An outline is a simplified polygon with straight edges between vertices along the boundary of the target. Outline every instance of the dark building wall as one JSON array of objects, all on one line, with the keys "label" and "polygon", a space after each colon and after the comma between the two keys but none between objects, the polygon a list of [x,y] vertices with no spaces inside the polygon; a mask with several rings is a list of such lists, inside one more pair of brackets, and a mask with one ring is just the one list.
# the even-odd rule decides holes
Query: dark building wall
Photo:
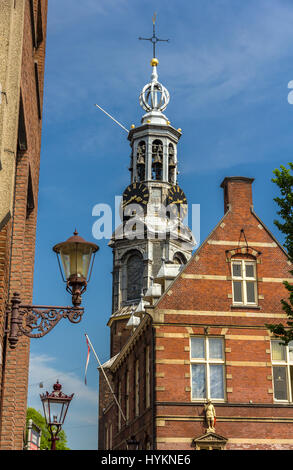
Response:
[{"label": "dark building wall", "polygon": [[[104,380],[100,370],[100,388],[99,392],[100,400],[99,433],[99,449],[111,448],[114,449],[126,449],[127,445],[126,441],[134,434],[139,443],[139,449],[145,449],[148,445],[150,449],[153,444],[154,407],[153,402],[154,373],[153,366],[154,362],[153,339],[154,333],[150,323],[146,323],[141,331],[139,335],[133,335],[132,344],[128,349],[128,343],[124,346],[116,361],[114,361],[108,372],[111,376],[113,389],[118,400],[121,404],[122,411],[126,419],[126,422],[121,415],[119,420],[119,409],[113,398],[105,403],[106,391],[109,389]],[[147,353],[149,354],[149,389],[146,384],[147,376],[146,377]],[[106,432],[112,427],[112,442],[107,441],[108,445],[106,445]],[[139,372],[138,395],[136,392],[136,367],[137,363]],[[137,407],[136,402],[137,395],[139,398]],[[104,412],[100,409],[104,406]],[[106,396],[109,397],[109,391]]]}]

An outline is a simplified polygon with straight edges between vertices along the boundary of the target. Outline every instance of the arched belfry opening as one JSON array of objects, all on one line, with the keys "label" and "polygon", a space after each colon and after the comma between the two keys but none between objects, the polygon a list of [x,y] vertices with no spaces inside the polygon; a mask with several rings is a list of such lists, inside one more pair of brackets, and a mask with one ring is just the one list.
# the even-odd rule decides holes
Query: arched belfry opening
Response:
[{"label": "arched belfry opening", "polygon": [[145,171],[146,149],[146,145],[145,141],[140,141],[137,148],[137,159],[136,163],[137,167],[137,181],[143,181],[146,179],[145,176]]},{"label": "arched belfry opening", "polygon": [[169,183],[173,184],[173,186],[176,182],[176,170],[175,153],[174,146],[171,142],[168,147],[168,165]]},{"label": "arched belfry opening", "polygon": [[161,140],[157,139],[153,141],[152,148],[152,179],[155,180],[160,181],[162,180],[163,170],[163,144]]}]

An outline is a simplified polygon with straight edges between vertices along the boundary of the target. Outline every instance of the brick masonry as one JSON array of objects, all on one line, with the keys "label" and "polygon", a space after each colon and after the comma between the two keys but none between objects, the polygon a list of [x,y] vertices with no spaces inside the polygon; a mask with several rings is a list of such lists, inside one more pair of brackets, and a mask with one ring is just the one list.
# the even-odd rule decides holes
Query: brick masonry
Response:
[{"label": "brick masonry", "polygon": [[[18,4],[19,8],[23,4],[23,26],[22,37],[20,84],[17,95],[19,103],[22,96],[26,138],[26,149],[19,150],[19,136],[15,135],[14,150],[16,156],[14,185],[10,185],[13,202],[12,216],[0,224],[0,284],[1,288],[0,305],[1,318],[0,323],[0,337],[2,353],[1,370],[0,450],[23,450],[23,443],[26,413],[29,361],[29,339],[21,337],[16,350],[11,350],[7,344],[7,337],[5,333],[5,323],[9,324],[9,317],[6,318],[7,305],[12,293],[16,291],[20,293],[22,301],[28,303],[32,302],[35,246],[41,142],[42,119],[40,111],[42,110],[47,16],[47,0],[29,0]],[[20,108],[18,105],[19,113],[14,117],[19,121]],[[40,24],[38,17],[43,19]],[[4,15],[0,20],[4,20]]]},{"label": "brick masonry", "polygon": [[[191,400],[191,385],[190,337],[194,335],[207,336],[219,336],[224,339],[225,355],[224,401],[214,402],[217,416],[216,433],[228,440],[226,449],[266,450],[293,449],[293,403],[278,403],[274,398],[273,388],[270,335],[264,324],[287,322],[280,301],[288,295],[281,281],[291,278],[286,253],[254,212],[252,201],[252,178],[225,178],[222,185],[224,192],[224,216],[179,275],[162,296],[154,307],[146,309],[153,319],[152,326],[147,316],[126,342],[108,370],[111,375],[114,389],[118,391],[118,381],[125,387],[125,374],[128,369],[132,377],[135,360],[140,360],[140,394],[144,393],[145,387],[144,351],[147,344],[153,345],[152,354],[150,405],[147,409],[142,402],[139,417],[131,415],[129,421],[117,429],[117,405],[108,403],[102,414],[99,448],[105,448],[102,429],[112,424],[113,430],[111,445],[113,449],[126,449],[126,440],[133,434],[140,443],[140,448],[145,448],[148,438],[152,448],[194,450],[193,440],[205,434],[204,400]],[[255,260],[257,269],[257,306],[238,307],[232,304],[231,262],[232,258]],[[132,382],[130,402],[134,403],[134,383]],[[121,407],[125,410],[125,402],[122,395]]]}]

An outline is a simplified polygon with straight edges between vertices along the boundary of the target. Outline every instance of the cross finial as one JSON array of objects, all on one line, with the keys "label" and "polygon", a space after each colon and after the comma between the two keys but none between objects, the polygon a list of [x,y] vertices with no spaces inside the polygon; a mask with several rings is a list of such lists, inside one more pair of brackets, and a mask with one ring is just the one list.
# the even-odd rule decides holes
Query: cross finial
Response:
[{"label": "cross finial", "polygon": [[156,36],[156,28],[155,30],[156,22],[156,12],[155,12],[152,18],[153,26],[153,36],[149,38],[147,38],[139,37],[139,40],[146,40],[152,42],[153,46],[153,58],[156,58],[156,46],[157,42],[169,42],[169,39],[161,39]]}]

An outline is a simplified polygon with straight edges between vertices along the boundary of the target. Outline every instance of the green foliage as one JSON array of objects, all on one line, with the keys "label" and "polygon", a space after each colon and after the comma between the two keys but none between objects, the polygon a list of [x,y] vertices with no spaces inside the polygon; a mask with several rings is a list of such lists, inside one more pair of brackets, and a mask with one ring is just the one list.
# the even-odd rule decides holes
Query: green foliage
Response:
[{"label": "green foliage", "polygon": [[280,215],[283,220],[283,223],[275,219],[274,223],[285,236],[285,241],[284,245],[288,253],[290,261],[293,262],[293,175],[290,174],[293,169],[293,163],[289,163],[289,168],[281,166],[281,171],[277,169],[274,172],[276,177],[271,180],[278,185],[282,197],[278,197],[273,200],[279,205],[279,210],[276,214]]},{"label": "green foliage", "polygon": [[[281,217],[281,221],[275,219],[274,223],[285,236],[285,241],[284,246],[287,250],[289,261],[293,262],[293,176],[290,171],[293,171],[293,163],[289,163],[289,169],[282,165],[272,173],[276,176],[271,180],[280,188],[281,197],[276,197],[274,200],[279,207],[277,214]],[[284,344],[288,344],[293,338],[293,285],[287,282],[283,283],[289,294],[289,298],[287,300],[281,299],[282,309],[286,312],[288,318],[286,327],[281,324],[275,325],[267,324],[266,326],[274,335],[279,337]],[[289,271],[293,276],[293,270]]]},{"label": "green foliage", "polygon": [[[27,415],[26,422],[30,419],[40,428],[42,432],[41,437],[41,450],[46,450],[51,448],[50,433],[47,427],[45,419],[42,414],[33,408],[27,408]],[[56,450],[71,450],[67,446],[67,440],[65,432],[62,430],[58,435],[59,439],[56,443]],[[27,440],[27,432],[26,434],[26,442]]]}]

